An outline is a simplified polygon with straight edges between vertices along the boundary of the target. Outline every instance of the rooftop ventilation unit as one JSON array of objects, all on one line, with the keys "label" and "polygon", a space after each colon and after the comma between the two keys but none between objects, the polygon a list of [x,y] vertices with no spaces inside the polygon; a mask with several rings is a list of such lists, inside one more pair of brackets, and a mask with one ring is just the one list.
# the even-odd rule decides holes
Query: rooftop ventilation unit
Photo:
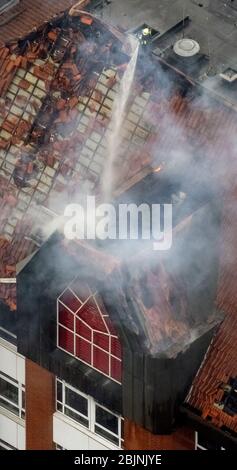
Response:
[{"label": "rooftop ventilation unit", "polygon": [[230,83],[236,81],[237,77],[237,71],[231,68],[227,68],[227,69],[223,71],[223,72],[219,74],[221,78]]},{"label": "rooftop ventilation unit", "polygon": [[184,59],[192,58],[196,56],[199,53],[200,49],[198,42],[192,39],[186,38],[182,38],[175,43],[173,48],[174,52],[179,58]]}]

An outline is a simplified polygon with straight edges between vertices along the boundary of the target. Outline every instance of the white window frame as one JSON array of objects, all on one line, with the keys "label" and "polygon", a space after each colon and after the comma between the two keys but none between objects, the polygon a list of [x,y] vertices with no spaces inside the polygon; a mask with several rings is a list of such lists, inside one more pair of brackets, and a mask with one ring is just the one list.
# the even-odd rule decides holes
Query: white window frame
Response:
[{"label": "white window frame", "polygon": [[10,413],[12,413],[12,415],[17,416],[22,419],[25,419],[25,408],[23,408],[22,397],[24,391],[25,394],[25,386],[14,379],[13,379],[6,374],[0,371],[0,378],[12,385],[17,389],[18,393],[18,404],[6,398],[2,395],[0,393],[0,397],[2,401],[8,403],[15,409],[16,409],[16,413],[3,405],[3,403],[0,404],[0,408],[4,408],[5,409]]},{"label": "white window frame", "polygon": [[[198,433],[199,432],[195,431],[195,450],[209,450],[198,443]],[[227,450],[222,446],[221,445],[220,450]]]},{"label": "white window frame", "polygon": [[[74,413],[79,415],[88,420],[88,426],[86,426],[78,420],[78,423],[87,429],[101,438],[115,445],[120,448],[124,448],[123,447],[124,440],[122,434],[122,425],[123,417],[113,412],[107,408],[95,401],[92,397],[85,394],[57,377],[56,382],[56,408],[58,412],[64,414],[67,418],[71,419],[75,422],[76,421],[65,413],[65,408],[69,409]],[[65,403],[65,388],[71,389],[70,390],[86,399],[88,404],[88,416],[85,416],[76,410],[72,408]],[[113,433],[113,432],[96,422],[96,407],[100,408],[117,418],[118,422],[118,434]],[[62,386],[62,401],[58,400],[57,393],[57,383],[60,383]],[[107,434],[111,435],[111,439],[107,438],[103,435],[97,432],[96,431],[96,426],[98,427]],[[113,439],[118,439],[116,444]]]},{"label": "white window frame", "polygon": [[198,444],[198,433],[199,432],[195,431],[195,450],[208,450],[202,446]]},{"label": "white window frame", "polygon": [[6,450],[16,450],[18,449],[12,446],[8,443],[5,441],[1,439],[0,440],[0,446],[4,448]]},{"label": "white window frame", "polygon": [[[92,397],[91,396],[91,400],[95,403],[93,403],[93,407],[94,417],[93,415],[94,420],[92,421],[94,429],[94,430],[91,431],[103,438],[106,439],[106,437],[100,433],[96,432],[96,426],[103,430],[108,434],[111,435],[111,438],[114,437],[118,438],[118,444],[115,444],[122,448],[123,441],[122,434],[122,428],[121,423],[123,418],[120,417],[114,413],[109,410],[105,407],[94,401]],[[108,429],[96,422],[96,407],[98,407],[113,415],[113,416],[117,417],[118,421],[118,435],[112,432]],[[113,441],[108,439],[109,441],[114,443]]]},{"label": "white window frame", "polygon": [[[88,421],[88,426],[87,426],[80,421],[77,421],[84,426],[88,429],[89,429],[90,425],[91,416],[89,400],[88,401],[88,396],[79,391],[65,382],[57,378],[56,381],[56,405],[58,405],[59,403],[62,407],[62,411],[58,409],[58,406],[56,406],[57,410],[57,411],[61,412],[66,416],[68,416],[71,420],[72,418],[65,413],[65,409],[68,409],[83,419],[84,419]],[[88,408],[88,416],[84,415],[68,405],[66,402],[66,388],[70,389],[71,390],[81,396],[85,399],[87,400]],[[57,383],[61,383],[62,385],[62,403],[57,397]]]},{"label": "white window frame", "polygon": [[60,450],[58,451],[64,450],[68,450],[66,449],[59,444],[55,443],[55,446],[56,450]]},{"label": "white window frame", "polygon": [[[57,299],[57,347],[73,357],[74,357],[79,361],[87,365],[93,369],[104,375],[117,383],[121,384],[121,382],[116,380],[115,378],[111,376],[111,359],[113,358],[122,363],[122,359],[118,358],[119,357],[113,355],[111,351],[112,345],[112,338],[119,340],[117,336],[110,333],[107,326],[106,322],[104,321],[104,317],[110,317],[106,314],[105,316],[102,312],[96,298],[97,292],[91,295],[82,303],[81,301],[74,291],[70,286],[75,282],[75,278],[68,287],[67,286]],[[107,333],[92,329],[86,322],[77,315],[80,311],[90,299],[94,301],[97,307],[105,326]],[[94,346],[108,355],[109,363],[109,375],[98,369],[94,365],[94,360],[93,356],[94,350]],[[91,363],[87,362],[80,358],[76,354],[76,337],[81,338],[81,339],[91,345]],[[74,353],[71,353],[67,350],[60,346],[59,341],[59,328],[66,330],[72,334],[74,343],[73,345]],[[67,309],[70,314],[74,316],[74,329],[72,330],[59,322],[59,306],[60,304]],[[70,290],[75,297],[81,302],[81,305],[75,313],[60,299],[67,290]],[[102,348],[94,343],[94,333],[102,334],[109,337],[109,351]],[[76,321],[77,319],[81,321],[85,326],[91,330],[91,341],[83,337],[76,332]]]},{"label": "white window frame", "polygon": [[[0,337],[1,337],[6,341],[11,341],[11,340],[10,338],[6,339],[6,335],[8,335],[11,339],[12,337],[12,340],[16,340],[17,338],[17,336],[11,332],[0,326]],[[4,335],[2,337],[1,333],[1,331]]]}]

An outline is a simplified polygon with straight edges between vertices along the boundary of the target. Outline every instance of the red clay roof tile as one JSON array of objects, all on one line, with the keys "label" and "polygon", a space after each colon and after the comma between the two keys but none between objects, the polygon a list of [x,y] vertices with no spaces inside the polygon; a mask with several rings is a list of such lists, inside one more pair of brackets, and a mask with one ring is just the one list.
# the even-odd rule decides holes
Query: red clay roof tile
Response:
[{"label": "red clay roof tile", "polygon": [[237,214],[236,203],[237,191],[233,191],[231,195],[227,196],[223,209],[222,235],[220,256],[221,260],[217,306],[225,312],[225,318],[214,339],[203,363],[193,383],[193,386],[187,398],[187,404],[201,412],[204,419],[209,416],[214,425],[220,427],[224,426],[237,433],[237,415],[232,417],[226,413],[214,407],[214,402],[220,400],[223,393],[218,387],[222,382],[228,383],[229,379],[237,377],[237,300],[236,277],[237,253]]},{"label": "red clay roof tile", "polygon": [[39,0],[21,0],[19,4],[14,7],[0,17],[0,42],[5,43],[21,37],[25,35],[34,28],[35,28],[55,15],[73,6],[76,2],[76,0],[45,0],[43,3]]}]

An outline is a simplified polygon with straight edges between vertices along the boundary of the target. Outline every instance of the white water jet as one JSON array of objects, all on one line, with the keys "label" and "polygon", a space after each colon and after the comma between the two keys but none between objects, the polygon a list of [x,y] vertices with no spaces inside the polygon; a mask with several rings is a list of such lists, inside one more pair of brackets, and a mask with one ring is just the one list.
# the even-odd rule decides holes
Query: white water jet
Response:
[{"label": "white water jet", "polygon": [[113,188],[114,179],[113,177],[114,167],[120,148],[121,140],[121,130],[124,120],[124,116],[131,91],[137,62],[139,47],[139,41],[135,38],[131,36],[129,38],[132,54],[131,52],[131,57],[120,83],[119,90],[113,105],[111,123],[111,131],[108,138],[107,149],[107,157],[105,161],[105,166],[102,178],[102,186],[103,198],[108,201],[111,199]]}]

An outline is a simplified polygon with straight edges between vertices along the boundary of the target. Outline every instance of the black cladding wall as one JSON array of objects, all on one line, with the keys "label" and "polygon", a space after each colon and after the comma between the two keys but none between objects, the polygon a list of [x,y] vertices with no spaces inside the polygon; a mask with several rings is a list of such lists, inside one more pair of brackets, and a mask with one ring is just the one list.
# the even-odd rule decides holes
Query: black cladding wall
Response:
[{"label": "black cladding wall", "polygon": [[177,357],[172,359],[164,358],[155,358],[151,356],[139,355],[139,353],[131,355],[128,354],[124,366],[123,389],[124,387],[123,404],[124,415],[128,418],[154,434],[169,434],[174,428],[175,422],[175,418],[179,416],[179,409],[180,405],[184,400],[188,392],[192,382],[209,345],[213,335],[213,329],[192,343],[186,351],[179,353]]}]

